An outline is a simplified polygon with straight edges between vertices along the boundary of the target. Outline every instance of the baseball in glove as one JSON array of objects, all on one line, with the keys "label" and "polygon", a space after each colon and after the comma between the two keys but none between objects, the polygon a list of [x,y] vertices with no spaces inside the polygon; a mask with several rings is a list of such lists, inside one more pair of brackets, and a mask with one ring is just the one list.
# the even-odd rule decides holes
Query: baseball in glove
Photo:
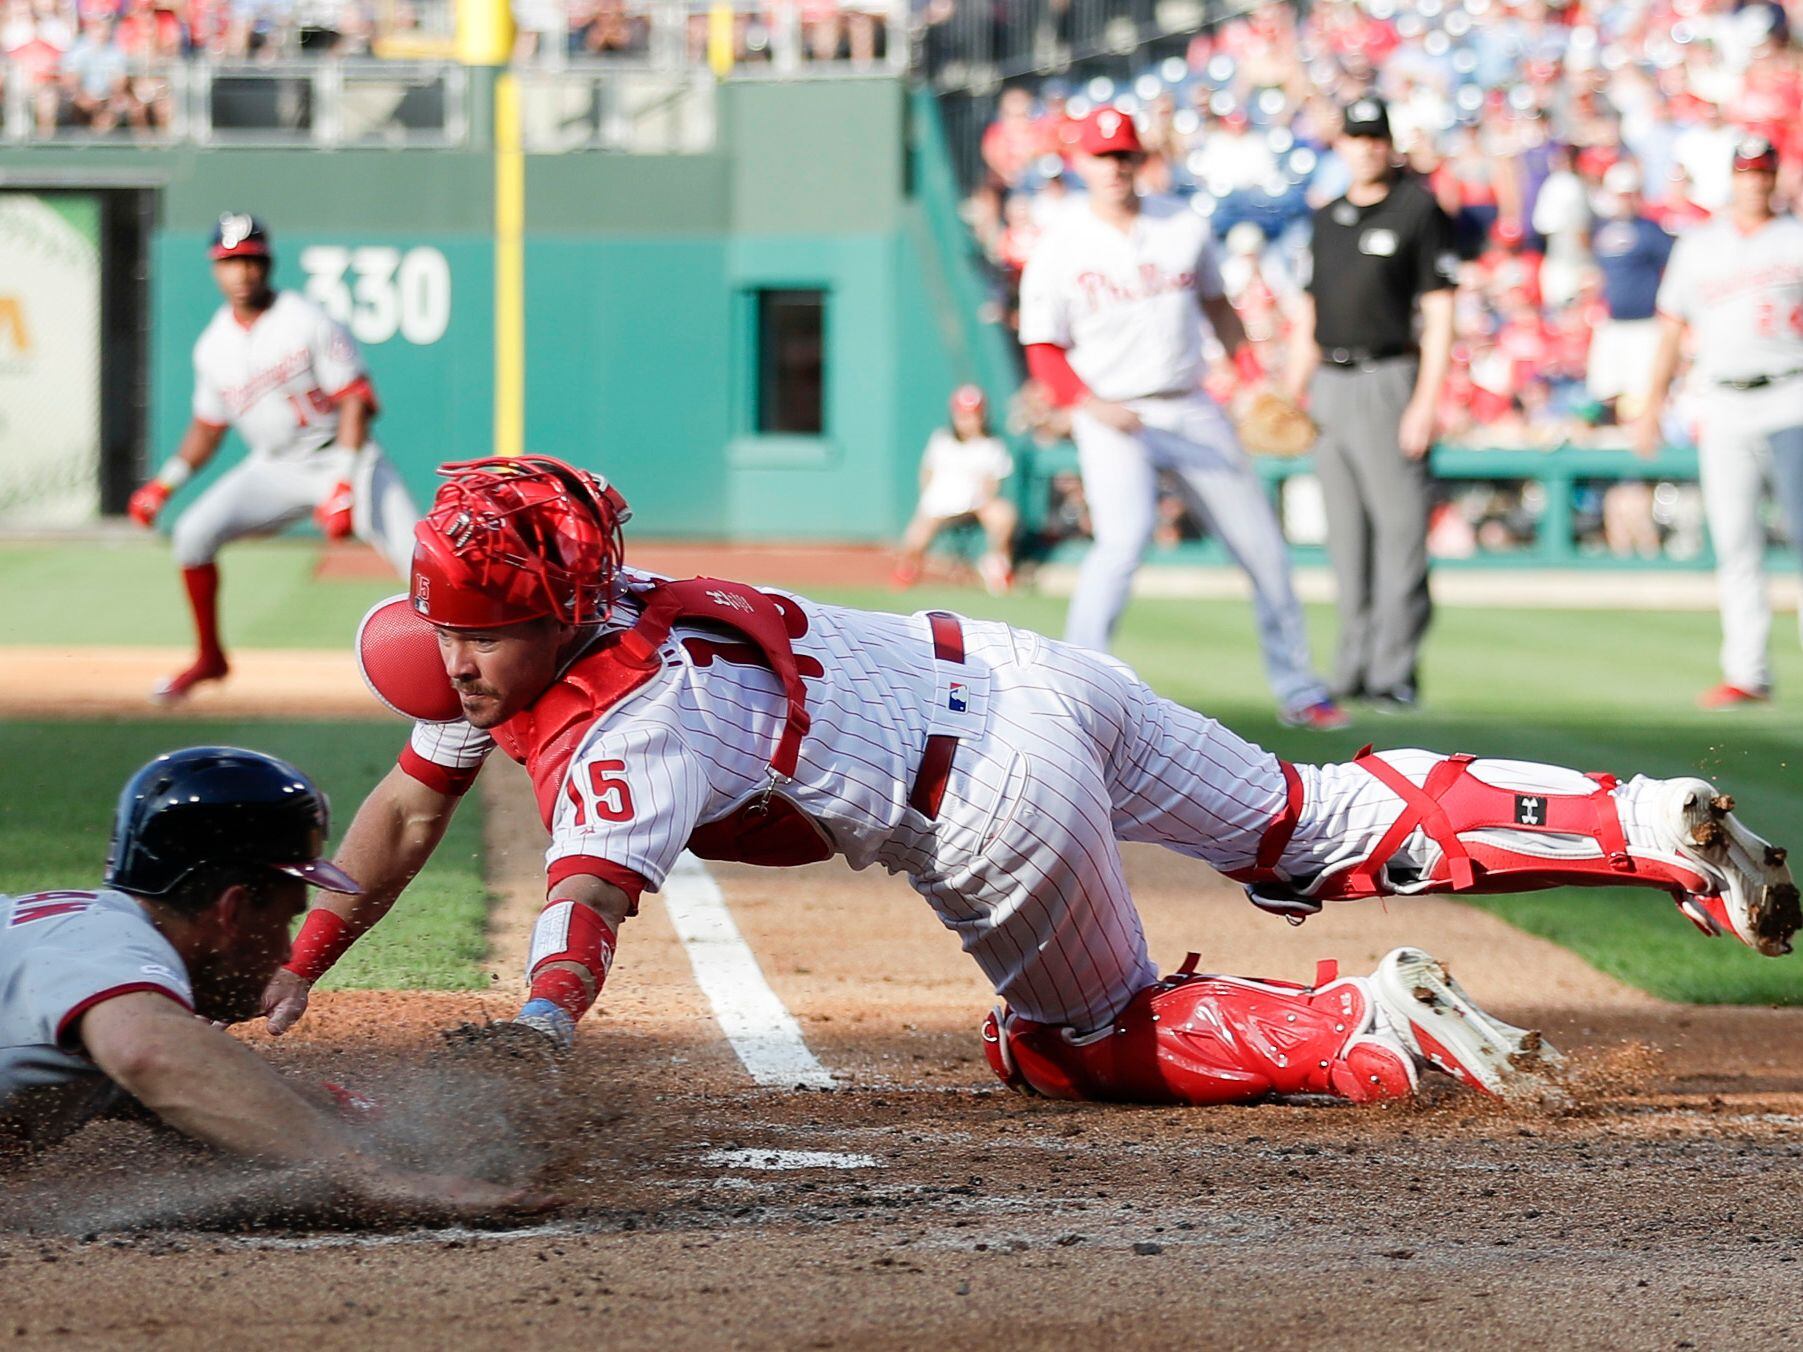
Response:
[{"label": "baseball in glove", "polygon": [[1252,394],[1242,406],[1237,419],[1237,432],[1243,448],[1251,455],[1289,458],[1305,454],[1313,447],[1318,434],[1317,425],[1305,412],[1273,390],[1265,389]]}]

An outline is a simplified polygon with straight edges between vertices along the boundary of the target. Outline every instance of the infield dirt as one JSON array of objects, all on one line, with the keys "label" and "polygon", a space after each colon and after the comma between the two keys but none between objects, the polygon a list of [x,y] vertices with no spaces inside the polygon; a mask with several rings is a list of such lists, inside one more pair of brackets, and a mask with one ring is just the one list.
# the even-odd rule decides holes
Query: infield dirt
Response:
[{"label": "infield dirt", "polygon": [[1196,865],[1150,848],[1126,852],[1155,957],[1169,968],[1194,946],[1210,969],[1306,980],[1321,955],[1361,972],[1396,943],[1418,943],[1444,957],[1477,998],[1511,1020],[1540,1027],[1578,1064],[1578,1106],[1562,1111],[1504,1111],[1443,1083],[1422,1106],[1165,1110],[1027,1101],[990,1086],[975,1030],[990,997],[975,969],[903,882],[826,865],[781,872],[713,866],[741,932],[839,1087],[825,1092],[751,1088],[698,991],[683,948],[655,897],[628,929],[600,1010],[560,1075],[468,1062],[442,1050],[438,1029],[511,1011],[514,937],[537,903],[540,832],[518,776],[489,774],[491,861],[506,902],[497,916],[494,995],[327,993],[287,1039],[248,1038],[297,1075],[345,1081],[384,1102],[383,1135],[406,1157],[551,1184],[570,1199],[558,1214],[491,1232],[424,1230],[377,1218],[349,1225],[298,1181],[229,1169],[131,1125],[102,1123],[35,1161],[0,1164],[0,1336],[22,1346],[477,1346],[1015,1347],[1020,1346],[1781,1347],[1803,1330],[1803,1011],[1695,1008],[1654,1002],[1489,916],[1437,899],[1339,907],[1292,930]]}]

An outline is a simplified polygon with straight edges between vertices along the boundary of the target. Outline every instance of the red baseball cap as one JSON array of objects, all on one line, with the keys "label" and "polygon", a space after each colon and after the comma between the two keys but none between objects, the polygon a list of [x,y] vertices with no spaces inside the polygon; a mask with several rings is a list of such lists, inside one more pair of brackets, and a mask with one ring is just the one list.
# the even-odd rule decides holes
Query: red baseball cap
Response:
[{"label": "red baseball cap", "polygon": [[986,397],[982,389],[976,385],[967,383],[959,386],[951,396],[951,406],[954,410],[975,411],[983,408],[986,403]]},{"label": "red baseball cap", "polygon": [[1122,153],[1143,154],[1143,147],[1132,118],[1115,107],[1102,107],[1083,121],[1077,146],[1082,153],[1093,156]]},{"label": "red baseball cap", "polygon": [[1762,136],[1754,135],[1744,138],[1736,144],[1732,164],[1733,171],[1754,171],[1777,172],[1779,165],[1778,151],[1771,141]]}]

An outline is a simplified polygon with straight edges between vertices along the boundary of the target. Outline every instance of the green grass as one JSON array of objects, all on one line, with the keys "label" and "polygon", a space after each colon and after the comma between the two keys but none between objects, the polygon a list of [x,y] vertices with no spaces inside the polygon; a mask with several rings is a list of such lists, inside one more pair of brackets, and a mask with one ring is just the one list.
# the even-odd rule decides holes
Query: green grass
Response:
[{"label": "green grass", "polygon": [[[179,575],[166,541],[148,536],[60,546],[26,543],[0,545],[0,595],[6,596],[7,642],[45,645],[188,646],[191,641],[191,622]],[[228,648],[310,648],[349,644],[359,618],[372,603],[405,589],[400,578],[314,580],[320,545],[303,539],[235,545],[222,555],[221,622]]]},{"label": "green grass", "polygon": [[[398,728],[385,723],[263,722],[8,722],[0,728],[0,892],[13,893],[100,885],[117,794],[130,773],[154,755],[177,746],[216,743],[250,747],[295,761],[322,785],[334,803],[334,836],[341,834],[363,795],[390,767],[397,749]],[[489,985],[481,964],[488,897],[481,874],[481,806],[474,796],[459,811],[433,859],[383,923],[349,952],[323,983],[327,987],[481,989]]]},{"label": "green grass", "polygon": [[[1706,715],[1691,706],[1695,693],[1716,680],[1717,621],[1713,614],[1479,609],[1446,610],[1437,616],[1426,654],[1424,712],[1404,718],[1362,717],[1349,733],[1321,736],[1278,726],[1263,682],[1247,603],[1146,599],[1129,608],[1116,651],[1164,694],[1215,715],[1239,733],[1294,760],[1346,759],[1367,741],[1542,760],[1625,775],[1701,773],[1736,795],[1756,829],[1780,842],[1803,843],[1803,658],[1789,615],[1774,623],[1773,655],[1780,698],[1766,709]],[[1705,941],[1655,892],[1611,889],[1505,897],[1476,904],[1569,947],[1606,972],[1666,998],[1703,1002],[1803,1004],[1803,960],[1763,960],[1730,939]],[[0,836],[0,888],[11,887],[26,867],[39,887],[96,874],[104,851],[104,820],[119,779],[171,736],[167,723],[89,732],[80,724],[0,731],[6,774]],[[75,547],[0,544],[0,594],[6,594],[9,642],[184,644],[188,621],[165,543],[144,539]],[[235,547],[227,557],[224,602],[228,636],[241,646],[302,647],[345,643],[366,606],[400,587],[395,580],[315,582],[316,544],[284,541]],[[460,922],[453,958],[402,957],[406,927],[452,933],[431,911],[430,888],[473,909],[480,894],[471,804],[431,870],[387,923],[348,958],[347,978],[372,984],[471,982],[481,943],[474,920]],[[347,814],[393,755],[393,729],[332,728],[315,734],[296,725],[254,724],[204,735],[235,736],[261,746],[279,734],[303,765],[327,777]],[[1058,634],[1067,604],[1057,597],[994,598],[970,589],[924,588],[901,597],[887,591],[814,589],[819,599],[883,609],[944,607]],[[80,805],[87,822],[76,849],[52,862],[14,827],[29,801],[33,822],[59,823]],[[92,766],[95,780],[41,811],[13,767],[24,763],[28,780],[38,767]],[[1318,658],[1331,652],[1332,612],[1315,606],[1308,617]],[[15,749],[21,738],[36,738],[23,758]],[[416,959],[431,975],[413,976]]]}]

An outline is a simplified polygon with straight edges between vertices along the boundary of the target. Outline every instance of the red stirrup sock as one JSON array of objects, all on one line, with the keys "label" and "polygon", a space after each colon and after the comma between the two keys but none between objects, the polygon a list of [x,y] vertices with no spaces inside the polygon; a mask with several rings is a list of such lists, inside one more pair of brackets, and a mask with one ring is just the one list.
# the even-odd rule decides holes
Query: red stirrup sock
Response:
[{"label": "red stirrup sock", "polygon": [[188,597],[196,630],[198,654],[203,659],[223,659],[224,655],[220,642],[217,609],[220,580],[218,566],[212,563],[182,568],[182,578]]}]

